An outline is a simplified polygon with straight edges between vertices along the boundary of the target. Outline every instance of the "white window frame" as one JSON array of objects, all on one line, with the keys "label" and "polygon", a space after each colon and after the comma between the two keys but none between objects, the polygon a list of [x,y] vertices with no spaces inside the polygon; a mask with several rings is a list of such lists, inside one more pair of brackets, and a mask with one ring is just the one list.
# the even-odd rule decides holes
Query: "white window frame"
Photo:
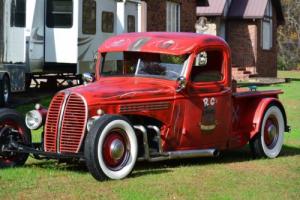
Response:
[{"label": "white window frame", "polygon": [[169,32],[180,32],[180,27],[181,11],[181,7],[179,3],[178,3],[167,1],[166,4],[166,31]]},{"label": "white window frame", "polygon": [[270,0],[269,0],[265,11],[264,18],[262,19],[261,26],[261,46],[263,50],[268,50],[272,49],[273,45],[273,22],[272,18],[273,18],[272,4]]}]

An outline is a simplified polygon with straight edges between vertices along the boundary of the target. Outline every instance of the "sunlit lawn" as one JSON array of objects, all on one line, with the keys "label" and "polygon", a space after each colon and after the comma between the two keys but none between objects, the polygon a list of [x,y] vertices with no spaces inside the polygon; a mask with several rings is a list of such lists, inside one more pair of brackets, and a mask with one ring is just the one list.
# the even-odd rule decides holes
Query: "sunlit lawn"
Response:
[{"label": "sunlit lawn", "polygon": [[[281,156],[276,159],[271,159],[252,160],[248,148],[226,153],[219,158],[197,159],[174,161],[158,163],[138,163],[133,173],[129,178],[119,181],[96,182],[84,167],[68,166],[52,161],[37,161],[30,158],[23,168],[0,170],[0,199],[250,199],[300,199],[300,81],[293,81],[292,83],[260,88],[264,89],[280,88],[286,92],[280,97],[285,106],[292,131],[285,135],[285,145]],[[280,72],[279,77],[285,77],[300,78],[300,72]],[[32,109],[33,105],[27,105],[17,109],[22,112]],[[49,104],[49,99],[44,99],[43,105]],[[39,138],[39,132],[35,132],[35,141]]]}]

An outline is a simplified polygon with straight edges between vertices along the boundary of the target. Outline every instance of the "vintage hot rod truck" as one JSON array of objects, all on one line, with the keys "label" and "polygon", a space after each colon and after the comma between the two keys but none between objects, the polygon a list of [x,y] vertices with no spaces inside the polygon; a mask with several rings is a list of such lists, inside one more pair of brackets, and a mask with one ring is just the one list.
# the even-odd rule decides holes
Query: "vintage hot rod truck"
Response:
[{"label": "vintage hot rod truck", "polygon": [[[229,45],[219,37],[190,33],[130,33],[113,37],[104,42],[99,48],[95,74],[84,74],[85,85],[80,86],[60,91],[54,96],[48,109],[37,104],[35,109],[27,113],[25,119],[15,111],[7,109],[0,110],[0,167],[22,166],[30,153],[37,159],[77,159],[85,162],[90,172],[97,180],[114,179],[121,179],[129,175],[137,161],[147,161],[151,162],[171,159],[216,156],[223,150],[241,148],[249,143],[254,156],[259,157],[276,158],[279,154],[283,144],[284,132],[289,131],[284,107],[278,99],[278,95],[283,92],[279,90],[267,91],[240,91],[233,82],[231,76],[231,61]],[[43,127],[42,142],[37,144],[31,142],[31,134],[29,129],[34,130]]]}]

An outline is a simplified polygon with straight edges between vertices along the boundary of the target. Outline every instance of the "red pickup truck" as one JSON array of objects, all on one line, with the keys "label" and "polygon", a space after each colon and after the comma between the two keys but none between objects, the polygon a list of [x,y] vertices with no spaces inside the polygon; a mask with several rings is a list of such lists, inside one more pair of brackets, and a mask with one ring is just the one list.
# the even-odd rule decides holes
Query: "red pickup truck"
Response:
[{"label": "red pickup truck", "polygon": [[[279,90],[267,91],[253,91],[237,89],[231,78],[231,64],[230,49],[226,42],[219,37],[190,33],[131,33],[116,36],[109,39],[102,44],[98,51],[95,74],[83,74],[84,85],[60,91],[54,96],[48,109],[36,104],[36,109],[27,113],[25,120],[15,111],[7,109],[0,110],[0,167],[7,167],[19,166],[24,164],[29,154],[38,159],[77,159],[85,162],[90,172],[97,180],[114,179],[121,179],[129,175],[137,161],[146,161],[153,162],[171,159],[216,156],[223,150],[241,148],[249,143],[254,157],[276,158],[282,150],[284,132],[289,131],[285,110],[277,96],[283,92]],[[32,143],[30,131],[43,127],[42,143]]]}]

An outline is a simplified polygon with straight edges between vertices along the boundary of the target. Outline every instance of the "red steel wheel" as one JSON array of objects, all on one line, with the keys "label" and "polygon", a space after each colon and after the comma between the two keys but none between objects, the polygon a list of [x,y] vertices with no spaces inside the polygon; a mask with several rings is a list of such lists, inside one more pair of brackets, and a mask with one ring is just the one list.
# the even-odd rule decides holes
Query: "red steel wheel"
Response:
[{"label": "red steel wheel", "polygon": [[6,167],[10,167],[23,166],[26,161],[28,157],[28,154],[3,151],[8,145],[11,137],[16,142],[20,144],[29,145],[31,144],[31,135],[29,129],[26,127],[24,119],[20,114],[13,110],[4,108],[6,109],[0,109],[0,166],[1,168]]},{"label": "red steel wheel", "polygon": [[127,137],[123,130],[119,129],[114,129],[116,130],[113,130],[109,133],[108,134],[104,140],[102,152],[103,159],[108,168],[109,168],[115,171],[121,169],[123,166],[127,161],[129,157],[130,145]]}]

